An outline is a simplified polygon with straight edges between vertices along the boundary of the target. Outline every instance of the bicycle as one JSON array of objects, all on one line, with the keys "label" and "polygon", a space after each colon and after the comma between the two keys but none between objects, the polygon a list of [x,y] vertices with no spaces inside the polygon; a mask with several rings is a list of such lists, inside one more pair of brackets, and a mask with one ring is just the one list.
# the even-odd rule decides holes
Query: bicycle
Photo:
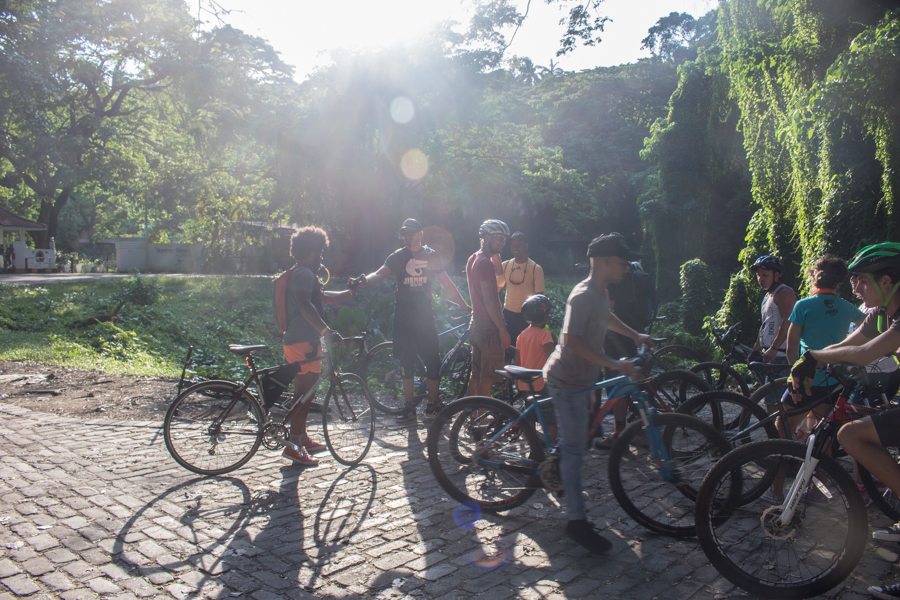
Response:
[{"label": "bicycle", "polygon": [[[322,405],[322,418],[325,441],[329,451],[339,463],[350,466],[356,465],[364,459],[373,441],[375,428],[374,406],[364,380],[355,374],[335,372],[332,360],[332,345],[323,338],[321,359],[323,368],[316,383],[301,397],[281,393],[304,364],[320,360],[316,358],[258,370],[253,356],[255,352],[267,349],[266,345],[229,345],[229,351],[245,359],[251,373],[243,383],[213,380],[196,383],[181,392],[167,411],[163,426],[166,448],[178,464],[191,471],[203,475],[219,475],[238,469],[249,461],[262,445],[271,450],[277,450],[289,445],[298,448],[288,440],[288,423],[301,407],[310,405],[319,387],[327,382],[329,386]],[[272,419],[267,407],[279,404],[287,414],[280,420]],[[363,343],[362,336],[343,340],[349,343]],[[256,395],[251,390],[251,385],[256,386]]]},{"label": "bicycle", "polygon": [[[519,506],[541,487],[556,493],[561,490],[558,448],[550,441],[541,406],[552,399],[536,398],[522,413],[500,400],[484,397],[467,397],[452,403],[439,413],[428,430],[427,443],[429,465],[442,488],[460,503],[471,503],[488,512],[501,512]],[[620,503],[630,515],[649,528],[672,535],[688,535],[693,528],[693,504],[699,482],[714,461],[731,449],[724,438],[709,425],[692,416],[660,412],[650,406],[646,390],[625,375],[596,383],[593,389],[608,389],[610,398],[634,397],[640,419],[627,428],[610,454],[610,484]],[[528,382],[540,376],[542,371],[506,366],[509,377]],[[659,510],[651,510],[643,500],[650,498]],[[540,436],[531,422],[538,422],[541,432]],[[646,360],[646,351],[642,349],[640,360]]]},{"label": "bicycle", "polygon": [[[393,342],[389,341],[374,346],[362,360],[359,374],[366,382],[372,395],[375,407],[387,414],[399,414],[404,404],[404,399],[399,361],[393,356]],[[467,341],[470,322],[468,314],[451,318],[452,327],[438,334],[440,338],[455,336],[457,341],[443,357],[440,368],[440,384],[439,393],[446,399],[456,399],[462,397],[465,393],[471,371],[471,348]],[[424,376],[424,365],[417,359],[416,370],[419,375],[414,377],[414,401],[416,405],[428,396]],[[447,300],[447,305],[453,310],[462,312],[462,307]]]},{"label": "bicycle", "polygon": [[[866,509],[859,491],[851,476],[832,454],[836,454],[838,428],[849,419],[871,414],[878,409],[849,403],[843,393],[828,415],[817,424],[806,441],[770,440],[755,442],[733,450],[713,467],[701,485],[696,505],[698,538],[706,555],[723,576],[749,592],[772,598],[801,598],[820,594],[836,586],[855,568],[865,548],[867,525]],[[760,493],[753,497],[741,496],[738,502],[725,496],[738,481],[743,488],[745,478],[771,483],[777,472],[782,472],[790,488],[781,504],[762,501]],[[818,501],[813,499],[817,492],[823,497]]]},{"label": "bicycle", "polygon": [[[736,364],[746,364],[752,349],[741,343],[742,331],[742,323],[738,322],[729,327],[721,336],[712,328],[711,333],[719,347],[726,351],[726,356],[722,362],[713,361],[701,362],[691,367],[691,371],[702,375],[707,382],[716,390],[724,390],[739,393],[745,396],[750,396],[750,387],[744,377],[732,366]],[[766,381],[758,380],[761,386]],[[731,344],[726,343],[730,339],[734,339]]]}]

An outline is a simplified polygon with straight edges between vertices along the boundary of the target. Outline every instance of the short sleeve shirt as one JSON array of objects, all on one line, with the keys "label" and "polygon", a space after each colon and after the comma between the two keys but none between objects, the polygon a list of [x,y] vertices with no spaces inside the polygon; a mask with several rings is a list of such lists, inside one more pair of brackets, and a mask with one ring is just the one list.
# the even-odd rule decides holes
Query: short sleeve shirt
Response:
[{"label": "short sleeve shirt", "polygon": [[[869,311],[864,322],[861,327],[861,331],[864,336],[870,340],[879,336],[881,332],[878,329],[878,309]],[[897,325],[900,320],[900,309],[887,318],[887,326],[895,331],[900,331],[900,326]]]},{"label": "short sleeve shirt", "polygon": [[[553,337],[546,328],[528,327],[517,337],[516,348],[519,352],[520,366],[531,369],[543,369],[549,356],[545,353],[544,344],[553,344]],[[541,391],[544,387],[543,378],[537,378],[532,385],[534,391]],[[519,385],[520,389],[527,390],[529,385]]]},{"label": "short sleeve shirt", "polygon": [[389,256],[385,261],[384,265],[389,268],[397,283],[396,306],[405,310],[420,310],[431,311],[432,295],[432,283],[438,273],[442,272],[444,268],[435,268],[437,254],[430,248],[423,246],[422,250],[418,255],[423,258],[417,258],[409,248],[400,248]]},{"label": "short sleeve shirt", "polygon": [[535,294],[542,294],[545,290],[543,269],[531,259],[527,259],[525,263],[516,263],[514,258],[502,263],[503,277],[501,281],[505,281],[506,293],[504,307],[508,311],[520,313],[524,302],[527,298]]},{"label": "short sleeve shirt", "polygon": [[790,318],[791,323],[802,328],[800,343],[800,349],[801,353],[807,350],[818,350],[839,342],[846,338],[847,332],[851,323],[858,321],[866,316],[860,309],[836,295],[830,294],[818,294],[814,296],[803,299],[795,303]]},{"label": "short sleeve shirt", "polygon": [[[488,255],[483,252],[479,251],[469,257],[466,268],[466,272],[473,317],[482,320],[491,320],[486,307],[486,301],[494,304],[500,313],[500,304],[499,295],[496,290],[496,275],[493,263]],[[494,292],[487,298],[482,298],[481,282],[490,282]]]},{"label": "short sleeve shirt", "polygon": [[283,344],[290,345],[304,342],[315,343],[320,339],[319,331],[312,326],[301,313],[296,300],[295,292],[307,292],[313,305],[324,320],[324,312],[322,306],[322,286],[317,277],[308,267],[296,265],[291,273],[288,284],[288,297],[286,305],[286,314],[288,321],[288,327],[284,335]]},{"label": "short sleeve shirt", "polygon": [[[818,350],[839,342],[846,338],[850,323],[857,322],[866,315],[852,304],[833,294],[818,294],[796,302],[789,319],[792,324],[802,328],[800,343],[800,354],[808,350]],[[820,371],[813,382],[814,386],[829,385],[824,372]]]},{"label": "short sleeve shirt", "polygon": [[[578,336],[585,340],[594,353],[604,356],[604,344],[610,316],[609,297],[606,290],[598,290],[588,279],[576,285],[568,298],[563,327],[561,331],[561,342],[564,341],[563,335],[569,334]],[[579,356],[564,344],[560,343],[551,355],[544,369],[544,376],[551,383],[565,389],[585,389],[597,382],[602,371],[602,367]]]}]

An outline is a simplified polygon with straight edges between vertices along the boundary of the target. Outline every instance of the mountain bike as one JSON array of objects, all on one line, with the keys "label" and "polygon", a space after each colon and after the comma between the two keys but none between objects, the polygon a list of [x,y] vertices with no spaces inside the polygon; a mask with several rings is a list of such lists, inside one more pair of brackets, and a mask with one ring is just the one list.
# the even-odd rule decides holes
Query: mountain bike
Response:
[{"label": "mountain bike", "polygon": [[[551,442],[541,406],[552,399],[536,398],[522,413],[500,400],[484,397],[467,397],[452,403],[439,413],[430,427],[426,441],[429,464],[438,482],[446,492],[461,503],[471,503],[488,512],[499,512],[520,506],[540,487],[557,492],[561,490],[558,448]],[[639,418],[618,440],[610,455],[610,484],[623,508],[643,524],[655,530],[676,535],[693,528],[693,504],[700,481],[713,462],[730,449],[724,437],[707,424],[694,417],[672,413],[661,413],[651,406],[646,389],[625,375],[596,383],[594,389],[607,389],[610,398],[633,398]],[[541,371],[507,366],[511,377],[529,382],[541,375]],[[643,499],[651,499],[660,510],[650,509]],[[541,432],[540,436],[531,422],[537,422]]]},{"label": "mountain bike", "polygon": [[[321,411],[325,441],[332,456],[341,464],[354,465],[362,461],[371,446],[375,429],[375,409],[364,380],[354,374],[336,372],[331,358],[333,346],[324,338],[320,341],[322,349],[322,371],[316,383],[300,398],[284,393],[303,364],[321,360],[317,358],[257,370],[253,354],[268,348],[264,345],[229,345],[229,351],[245,359],[250,373],[243,383],[213,380],[197,383],[180,392],[167,411],[163,426],[165,444],[172,457],[184,468],[202,475],[219,475],[238,469],[248,462],[262,444],[270,451],[293,445],[289,440],[288,424],[301,407],[310,405],[320,386],[328,385]],[[272,419],[268,409],[278,403],[286,414],[282,419]],[[361,338],[346,338],[344,342],[361,344]]]},{"label": "mountain bike", "polygon": [[[404,399],[399,361],[393,355],[393,342],[388,341],[374,346],[362,360],[359,375],[367,382],[376,409],[388,414],[399,414],[404,404]],[[439,339],[457,340],[443,356],[440,368],[439,394],[444,398],[452,400],[462,397],[465,393],[471,371],[471,347],[468,343],[469,315],[464,314],[451,318],[452,326],[439,334]],[[413,379],[414,391],[414,402],[417,404],[427,397],[427,392],[422,361],[418,358],[415,366],[416,372]],[[455,312],[462,312],[462,307],[448,300],[447,305]]]}]

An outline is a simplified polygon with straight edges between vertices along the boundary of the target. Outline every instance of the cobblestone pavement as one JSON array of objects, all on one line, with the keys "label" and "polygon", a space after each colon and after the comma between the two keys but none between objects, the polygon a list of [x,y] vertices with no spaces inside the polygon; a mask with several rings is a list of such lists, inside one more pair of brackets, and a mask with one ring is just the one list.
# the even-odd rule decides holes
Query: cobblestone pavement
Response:
[{"label": "cobblestone pavement", "polygon": [[[352,597],[403,598],[564,598],[719,599],[748,596],[716,574],[694,539],[678,540],[657,536],[635,525],[619,508],[605,484],[605,456],[590,457],[586,475],[591,517],[615,542],[609,557],[593,557],[563,537],[564,516],[543,491],[505,516],[486,516],[471,529],[460,528],[452,516],[457,505],[439,489],[424,458],[424,429],[379,426],[377,442],[363,466],[347,471],[324,454],[319,467],[305,470],[285,464],[277,453],[262,449],[247,466],[226,477],[202,478],[183,470],[167,455],[158,423],[75,419],[0,406],[0,600],[15,598],[252,598],[256,599]],[[897,554],[872,544],[851,578],[827,595],[831,598],[863,598],[868,584],[897,576]],[[885,525],[885,519],[871,514],[872,525]]]}]

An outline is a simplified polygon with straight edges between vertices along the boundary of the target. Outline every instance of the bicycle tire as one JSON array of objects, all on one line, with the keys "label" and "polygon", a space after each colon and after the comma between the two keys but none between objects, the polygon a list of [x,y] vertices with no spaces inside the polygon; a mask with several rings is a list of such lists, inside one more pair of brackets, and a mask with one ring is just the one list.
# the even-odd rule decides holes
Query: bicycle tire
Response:
[{"label": "bicycle tire", "polygon": [[[857,463],[859,476],[868,495],[874,505],[893,522],[900,522],[900,499],[888,488],[879,489],[875,482],[871,473],[861,464]],[[884,447],[899,464],[900,462],[900,450],[896,447]]]},{"label": "bicycle tire", "polygon": [[[852,478],[836,460],[826,455],[822,456],[816,468],[816,476],[833,497],[825,506],[816,506],[802,499],[789,525],[778,527],[776,520],[781,508],[760,500],[744,506],[732,506],[728,519],[710,517],[710,508],[722,502],[721,485],[750,464],[776,462],[784,466],[790,480],[804,460],[807,448],[805,444],[786,440],[767,440],[746,445],[732,451],[714,466],[702,483],[696,505],[698,535],[702,549],[715,568],[732,583],[751,593],[767,598],[804,598],[824,593],[843,581],[857,565],[865,548],[867,532],[867,515],[862,499]],[[786,481],[785,490],[790,489],[791,481]]]},{"label": "bicycle tire", "polygon": [[711,391],[711,387],[698,375],[685,370],[669,370],[654,377],[646,383],[652,391],[648,391],[648,396],[651,403],[663,412],[673,412],[680,405],[699,394]]},{"label": "bicycle tire", "polygon": [[164,439],[167,450],[179,465],[199,475],[218,475],[230,472],[245,465],[259,448],[263,438],[262,424],[266,422],[265,410],[247,390],[239,397],[224,421],[216,428],[215,421],[222,417],[222,412],[233,402],[235,393],[241,386],[233,382],[210,380],[193,385],[184,390],[172,403],[166,413],[163,425]]},{"label": "bicycle tire", "polygon": [[375,428],[375,407],[364,380],[356,374],[341,374],[338,380],[332,382],[323,405],[323,428],[326,445],[337,462],[349,466],[357,465],[365,458],[374,438]]},{"label": "bicycle tire", "polygon": [[776,398],[779,402],[788,386],[788,380],[785,376],[766,383],[755,390],[750,396],[750,400],[755,404],[763,404],[765,397],[771,393],[775,394]]},{"label": "bicycle tire", "polygon": [[483,440],[489,439],[507,424],[519,418],[520,413],[502,401],[486,397],[467,397],[452,403],[439,413],[429,428],[426,443],[429,465],[439,484],[449,495],[461,503],[473,503],[486,512],[501,512],[520,506],[542,485],[536,468],[544,459],[543,445],[531,424],[525,419],[520,420],[505,434],[493,442],[485,458],[498,462],[499,466],[486,465],[482,460],[475,460]]},{"label": "bicycle tire", "polygon": [[[391,415],[399,415],[405,403],[399,362],[393,355],[393,343],[389,341],[374,346],[363,359],[360,369],[360,375],[365,381],[375,406],[379,411]],[[414,389],[420,386],[424,389],[424,380],[417,376],[414,381]]]},{"label": "bicycle tire", "polygon": [[[748,433],[740,433],[749,427],[766,420],[769,416],[764,409],[740,394],[724,391],[712,391],[697,396],[679,407],[676,412],[694,416],[710,424],[725,436],[732,448],[739,447],[753,442],[779,438],[777,429],[773,421],[764,422],[762,426]],[[768,469],[761,471],[743,472],[743,487],[739,501],[741,505],[759,498],[771,484],[777,473],[777,469]]]},{"label": "bicycle tire", "polygon": [[[665,450],[678,471],[681,480],[677,483],[665,482],[644,434],[644,427],[641,421],[634,422],[620,435],[610,452],[609,463],[609,483],[615,497],[622,509],[640,524],[655,532],[674,537],[695,536],[694,503],[701,480],[717,460],[731,449],[724,437],[711,426],[692,416],[675,413],[656,413],[653,424],[659,429]],[[740,481],[736,481],[733,492],[735,500],[740,492]]]},{"label": "bicycle tire", "polygon": [[711,389],[737,393],[747,397],[750,396],[749,386],[742,376],[733,368],[721,362],[704,362],[693,366],[688,370],[702,376],[709,385]]},{"label": "bicycle tire", "polygon": [[446,400],[455,400],[461,398],[465,395],[467,387],[471,374],[472,361],[471,348],[468,344],[462,344],[453,356],[447,366],[445,372],[441,373],[439,390]]},{"label": "bicycle tire", "polygon": [[674,344],[660,348],[653,352],[650,363],[650,375],[656,375],[668,371],[678,369],[686,369],[693,365],[702,361],[702,357],[697,351],[687,346]]}]

